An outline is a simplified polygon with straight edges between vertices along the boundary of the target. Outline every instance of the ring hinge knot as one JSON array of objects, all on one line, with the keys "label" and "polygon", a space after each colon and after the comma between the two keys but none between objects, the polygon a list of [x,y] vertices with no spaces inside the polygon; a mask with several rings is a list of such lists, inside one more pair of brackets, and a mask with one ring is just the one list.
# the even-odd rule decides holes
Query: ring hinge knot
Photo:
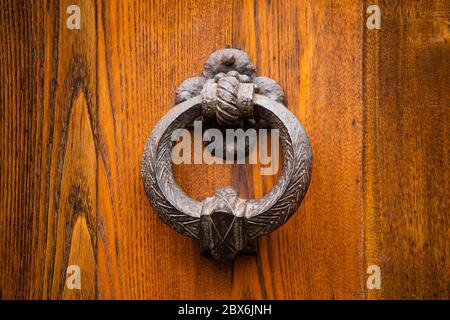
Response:
[{"label": "ring hinge knot", "polygon": [[253,118],[253,100],[256,87],[254,83],[250,83],[250,76],[243,75],[233,69],[227,73],[218,73],[214,78],[206,80],[202,90],[202,111],[203,119],[208,122],[215,121],[223,127],[233,127],[237,126],[244,121]]}]

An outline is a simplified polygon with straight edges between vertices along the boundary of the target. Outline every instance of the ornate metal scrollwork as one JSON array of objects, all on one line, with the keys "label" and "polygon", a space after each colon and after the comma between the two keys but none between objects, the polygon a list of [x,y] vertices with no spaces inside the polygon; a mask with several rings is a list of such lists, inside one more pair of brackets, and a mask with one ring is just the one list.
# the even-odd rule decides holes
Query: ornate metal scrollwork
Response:
[{"label": "ornate metal scrollwork", "polygon": [[[283,90],[274,80],[264,77],[257,77],[254,66],[245,52],[237,49],[223,49],[213,53],[205,63],[203,76],[186,79],[176,91],[176,105],[161,119],[152,132],[145,146],[142,161],[142,174],[145,190],[153,206],[161,218],[170,226],[179,232],[199,240],[202,253],[222,262],[232,261],[239,253],[244,254],[254,252],[256,247],[255,239],[274,230],[287,221],[298,208],[305,195],[309,185],[312,167],[312,151],[306,132],[298,120],[284,105],[285,101]],[[175,181],[171,168],[171,149],[173,145],[171,134],[176,128],[184,128],[200,117],[204,123],[224,128],[242,127],[250,123],[279,129],[284,161],[282,172],[277,184],[261,199],[241,199],[232,187],[221,188],[211,196],[200,202],[192,199],[183,192]]]}]

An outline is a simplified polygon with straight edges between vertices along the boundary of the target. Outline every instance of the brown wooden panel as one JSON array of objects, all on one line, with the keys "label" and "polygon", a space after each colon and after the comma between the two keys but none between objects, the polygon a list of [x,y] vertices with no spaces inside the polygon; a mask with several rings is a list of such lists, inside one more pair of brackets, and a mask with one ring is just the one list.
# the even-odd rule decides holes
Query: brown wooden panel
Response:
[{"label": "brown wooden panel", "polygon": [[[361,187],[362,97],[360,82],[362,67],[361,45],[362,29],[355,26],[362,25],[362,13],[359,3],[354,1],[269,1],[242,2],[235,10],[234,45],[245,49],[256,64],[258,73],[278,80],[286,92],[288,106],[303,123],[310,137],[313,150],[313,175],[308,193],[298,212],[285,226],[260,240],[259,256],[241,259],[235,264],[233,288],[234,297],[291,299],[310,298],[364,298],[362,274],[363,254],[362,195]],[[271,185],[253,177],[248,191],[249,195],[268,191]],[[248,182],[249,175],[244,173],[238,178]]]},{"label": "brown wooden panel", "polygon": [[[449,52],[448,1],[381,1],[382,30],[365,30],[367,1],[239,1],[235,0],[143,1],[63,1],[0,2],[0,37],[0,233],[0,298],[153,298],[267,298],[272,299],[337,298],[449,298],[449,286],[448,179]],[[311,139],[314,159],[311,187],[297,214],[283,227],[259,241],[259,255],[240,258],[231,266],[219,265],[199,255],[197,242],[174,232],[158,218],[145,195],[140,175],[142,149],[153,126],[173,106],[175,89],[183,79],[199,74],[209,53],[228,45],[247,50],[259,73],[277,80],[286,91],[288,107],[303,123]],[[259,177],[258,166],[231,166],[183,165],[174,167],[178,183],[194,198],[201,199],[222,185],[232,185],[245,197],[261,197],[276,182],[276,176]],[[371,263],[382,266],[382,290],[365,290],[366,269]],[[67,265],[78,264],[82,272],[82,290],[72,292],[65,287]],[[70,31],[65,27],[68,4],[79,4],[82,14],[82,29]]]},{"label": "brown wooden panel", "polygon": [[[96,277],[88,276],[88,285],[78,297],[92,297],[91,283],[96,285],[98,298],[305,298],[362,297],[360,273],[362,260],[361,194],[359,189],[361,157],[361,129],[360,86],[353,79],[361,78],[361,58],[358,47],[361,32],[350,25],[361,22],[361,13],[355,4],[338,2],[333,3],[259,2],[196,1],[190,2],[108,2],[82,3],[83,23],[81,31],[69,31],[64,27],[66,3],[50,3],[43,7],[31,7],[31,18],[25,7],[8,5],[5,9],[4,22],[30,28],[31,21],[41,21],[38,32],[24,44],[15,38],[2,40],[8,61],[18,63],[13,56],[32,49],[29,59],[37,70],[26,73],[28,82],[36,87],[29,94],[33,113],[26,113],[13,107],[6,90],[2,94],[9,118],[2,122],[2,132],[17,135],[3,140],[2,149],[10,155],[17,151],[10,141],[26,138],[32,141],[22,152],[36,167],[29,173],[22,166],[28,162],[4,156],[1,164],[13,167],[18,180],[8,186],[3,178],[7,197],[2,203],[3,212],[9,213],[2,221],[3,238],[2,257],[19,259],[2,266],[5,285],[1,296],[54,298],[71,297],[64,289],[65,271],[69,263],[80,264],[84,275],[93,271],[92,254],[96,256]],[[302,120],[311,136],[315,159],[315,169],[310,191],[299,213],[282,229],[260,241],[260,254],[256,257],[239,258],[235,266],[220,266],[198,255],[196,242],[174,233],[158,219],[145,197],[140,178],[140,159],[144,143],[153,125],[173,105],[175,88],[184,79],[200,72],[204,61],[211,52],[226,45],[241,47],[250,53],[260,73],[278,80],[286,90],[290,109]],[[202,198],[220,185],[232,184],[245,196],[261,196],[275,183],[275,177],[260,178],[252,166],[218,168],[201,166],[194,168],[176,167],[178,181],[193,197]],[[19,66],[1,73],[15,80],[14,97],[22,99],[18,80]],[[11,126],[17,114],[29,122],[18,130]],[[33,207],[22,204],[24,192],[34,196]],[[13,272],[17,264],[31,271],[25,274]],[[347,19],[336,23],[333,13],[344,15]],[[23,20],[12,19],[17,10],[23,13]],[[20,235],[12,234],[14,226],[20,227]],[[335,187],[338,197],[328,191]],[[20,66],[30,65],[30,61],[23,61]],[[30,257],[34,248],[39,255]],[[22,107],[30,103],[22,100]]]},{"label": "brown wooden panel", "polygon": [[[94,141],[96,105],[96,44],[95,7],[92,1],[84,1],[80,6],[83,13],[82,32],[69,30],[65,27],[66,19],[59,19],[60,14],[64,17],[69,1],[41,4],[1,1],[1,28],[8,32],[2,32],[1,49],[2,81],[1,100],[2,119],[1,123],[2,185],[1,216],[2,243],[1,252],[1,276],[0,297],[5,298],[60,298],[64,297],[83,298],[95,298],[96,204],[96,154]],[[66,270],[69,263],[77,263],[85,275],[83,291],[65,294]]]},{"label": "brown wooden panel", "polygon": [[[97,16],[99,53],[98,58],[99,103],[98,116],[99,121],[98,142],[99,155],[98,248],[98,285],[100,298],[163,298],[167,299],[188,298],[216,298],[229,296],[231,288],[231,267],[219,265],[199,255],[197,243],[167,227],[157,216],[146,197],[140,175],[140,166],[143,147],[154,125],[174,104],[176,87],[185,79],[200,73],[204,62],[211,52],[231,42],[232,2],[219,1],[187,1],[183,2],[165,1],[128,1],[120,2],[106,1],[98,3]],[[230,173],[222,178],[211,168],[183,168],[177,168],[178,183],[194,197],[205,197],[205,187],[213,183],[217,185],[227,184],[226,176],[231,180],[231,168],[223,170]]]},{"label": "brown wooden panel", "polygon": [[364,173],[367,263],[380,265],[382,273],[382,287],[380,291],[371,291],[369,296],[389,299],[450,298],[450,280],[449,187],[449,140],[450,88],[449,84],[450,64],[450,34],[448,22],[450,17],[450,2],[440,1],[381,1],[382,23],[381,30],[366,30],[365,35],[365,70],[364,77],[366,116],[364,143],[365,168]]}]

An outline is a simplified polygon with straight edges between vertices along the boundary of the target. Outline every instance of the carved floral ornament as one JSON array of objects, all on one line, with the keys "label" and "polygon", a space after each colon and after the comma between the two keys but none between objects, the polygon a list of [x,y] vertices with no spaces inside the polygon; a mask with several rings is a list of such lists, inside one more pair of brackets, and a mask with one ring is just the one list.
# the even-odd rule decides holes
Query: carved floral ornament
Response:
[{"label": "carved floral ornament", "polygon": [[[186,79],[176,91],[176,104],[158,123],[153,130],[145,146],[142,161],[142,174],[145,190],[158,215],[170,226],[179,232],[199,240],[201,252],[221,262],[233,261],[237,254],[248,254],[256,251],[256,238],[269,233],[283,224],[294,214],[304,197],[309,185],[312,167],[312,150],[307,134],[298,120],[285,106],[284,92],[278,84],[270,78],[256,76],[256,71],[247,54],[243,51],[236,49],[223,49],[215,52],[208,58],[204,66],[203,75]],[[196,118],[211,127],[228,128],[245,127],[257,123],[280,130],[280,142],[283,152],[284,163],[280,177],[276,185],[261,199],[242,199],[232,187],[225,187],[218,190],[211,196],[199,202],[189,197],[176,183],[172,172],[171,151],[173,144],[171,134],[175,129],[188,127]]]}]

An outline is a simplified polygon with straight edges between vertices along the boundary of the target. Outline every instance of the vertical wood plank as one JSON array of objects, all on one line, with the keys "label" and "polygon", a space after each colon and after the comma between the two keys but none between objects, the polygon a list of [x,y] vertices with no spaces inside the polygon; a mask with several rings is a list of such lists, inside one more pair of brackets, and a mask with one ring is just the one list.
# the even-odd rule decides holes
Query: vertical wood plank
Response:
[{"label": "vertical wood plank", "polygon": [[[246,50],[256,64],[258,73],[272,78],[279,82],[286,92],[288,107],[303,123],[311,139],[313,151],[313,175],[308,193],[297,214],[284,226],[259,241],[259,256],[238,260],[235,266],[233,296],[237,298],[266,298],[289,299],[314,298],[364,298],[363,275],[364,250],[363,246],[362,177],[362,93],[360,80],[362,75],[362,13],[361,2],[347,1],[245,1],[236,5],[233,44]],[[261,190],[267,192],[273,184],[253,177],[253,188],[249,189],[250,197]],[[240,179],[247,179],[250,173],[242,173]]]},{"label": "vertical wood plank", "polygon": [[[95,297],[95,265],[93,261],[96,238],[96,154],[94,145],[96,102],[96,46],[95,7],[92,1],[83,1],[79,5],[83,14],[81,30],[67,30],[66,25],[66,9],[72,1],[50,1],[43,3],[2,2],[2,29],[9,32],[2,32],[2,60],[2,76],[7,85],[2,87],[2,146],[2,180],[2,234],[8,235],[2,237],[2,277],[1,296],[11,298],[46,298],[61,299],[63,295],[69,256],[72,263],[80,263],[87,279],[78,296],[89,298]],[[89,246],[74,250],[78,245],[73,233],[77,217],[83,217],[87,222],[88,229],[84,230]]]},{"label": "vertical wood plank", "polygon": [[[450,88],[449,84],[450,64],[450,34],[448,22],[450,15],[450,3],[446,1],[379,1],[382,15],[382,30],[366,30],[364,53],[365,60],[364,83],[365,92],[364,179],[364,196],[366,219],[366,254],[367,264],[378,264],[382,269],[382,286],[380,291],[369,291],[369,298],[404,299],[448,299],[450,295],[450,278],[449,187],[449,140]],[[365,6],[372,4],[366,1]]]},{"label": "vertical wood plank", "polygon": [[[231,270],[229,266],[219,265],[199,255],[198,245],[195,241],[177,233],[162,222],[152,208],[145,194],[141,177],[141,158],[144,145],[154,125],[174,104],[176,88],[185,78],[201,74],[204,62],[211,52],[231,42],[231,25],[232,13],[230,1],[126,1],[120,2],[98,1],[99,44],[98,68],[99,74],[99,180],[98,273],[100,298],[143,298],[162,299],[223,298],[229,296],[231,285]],[[189,166],[177,168],[177,178],[180,185],[194,197],[204,197],[209,184],[227,184],[230,174],[221,177],[213,170],[205,167],[193,169]]]},{"label": "vertical wood plank", "polygon": [[0,299],[37,298],[43,295],[37,284],[43,279],[38,270],[43,267],[42,260],[31,255],[34,249],[41,251],[43,243],[38,240],[43,228],[39,224],[40,200],[40,181],[44,179],[39,172],[42,163],[40,157],[41,149],[46,148],[46,144],[41,147],[43,141],[41,124],[43,116],[38,107],[42,94],[42,71],[43,43],[42,39],[44,28],[42,24],[33,26],[31,21],[44,11],[40,5],[31,5],[23,9],[16,3],[2,1],[0,5],[0,41],[0,116],[0,232],[1,239],[0,256]]}]

